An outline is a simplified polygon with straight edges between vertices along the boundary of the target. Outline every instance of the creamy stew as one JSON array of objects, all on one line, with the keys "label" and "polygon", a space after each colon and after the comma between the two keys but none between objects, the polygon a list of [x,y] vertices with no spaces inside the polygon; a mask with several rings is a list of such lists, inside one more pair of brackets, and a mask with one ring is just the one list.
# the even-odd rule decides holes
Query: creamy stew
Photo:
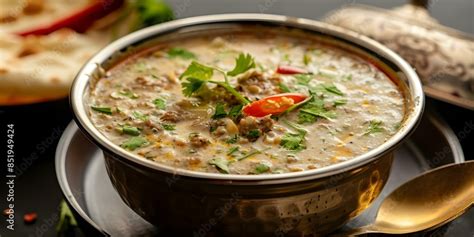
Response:
[{"label": "creamy stew", "polygon": [[230,174],[264,174],[294,172],[315,169],[354,158],[382,144],[397,132],[404,118],[405,110],[405,99],[400,89],[384,72],[354,53],[319,42],[316,37],[306,37],[283,31],[276,32],[259,30],[258,33],[245,32],[185,38],[148,49],[115,65],[101,78],[92,84],[86,101],[93,124],[112,142],[131,152],[153,161],[173,167],[196,171]]}]

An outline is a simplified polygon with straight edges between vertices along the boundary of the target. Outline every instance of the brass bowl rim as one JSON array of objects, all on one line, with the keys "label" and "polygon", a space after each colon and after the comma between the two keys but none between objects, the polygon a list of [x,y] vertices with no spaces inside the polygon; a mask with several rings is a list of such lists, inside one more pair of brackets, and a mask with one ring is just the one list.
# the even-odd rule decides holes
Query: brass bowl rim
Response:
[{"label": "brass bowl rim", "polygon": [[[85,134],[89,138],[104,151],[131,162],[137,165],[178,176],[182,176],[190,178],[206,179],[210,181],[231,184],[275,184],[296,182],[327,177],[348,171],[365,165],[392,151],[398,144],[402,142],[413,132],[420,120],[424,109],[425,99],[420,80],[411,66],[397,54],[381,44],[358,33],[318,21],[279,15],[238,13],[236,14],[224,14],[193,17],[177,20],[149,27],[120,38],[102,49],[85,64],[78,73],[73,82],[70,93],[70,102],[76,123]],[[348,41],[395,64],[405,75],[410,91],[413,105],[401,129],[383,144],[361,155],[339,163],[317,169],[298,172],[278,174],[250,175],[223,174],[199,172],[169,166],[148,160],[126,151],[106,138],[92,123],[87,114],[84,103],[84,97],[88,88],[89,80],[96,70],[98,65],[102,64],[119,51],[141,41],[181,29],[194,26],[224,23],[243,23],[250,22],[284,26],[311,31],[328,35]]]}]

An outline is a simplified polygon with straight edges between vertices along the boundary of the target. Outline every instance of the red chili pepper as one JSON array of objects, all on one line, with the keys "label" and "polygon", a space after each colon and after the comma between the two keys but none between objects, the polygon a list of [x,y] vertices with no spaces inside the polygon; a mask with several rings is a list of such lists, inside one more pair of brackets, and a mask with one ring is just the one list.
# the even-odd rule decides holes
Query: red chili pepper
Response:
[{"label": "red chili pepper", "polygon": [[17,34],[21,36],[34,35],[44,35],[49,34],[53,32],[62,28],[69,28],[74,30],[80,33],[84,32],[97,20],[107,15],[122,6],[125,0],[97,0],[89,5],[77,11],[72,14],[58,20],[49,25],[43,26],[17,33]]},{"label": "red chili pepper", "polygon": [[290,75],[295,74],[304,74],[309,73],[304,69],[292,66],[283,65],[279,65],[276,71],[276,72],[280,74],[286,74]]},{"label": "red chili pepper", "polygon": [[34,212],[30,212],[32,213],[28,213],[23,216],[23,217],[25,224],[30,224],[34,223],[37,219],[37,214]]},{"label": "red chili pepper", "polygon": [[255,101],[248,105],[243,108],[244,114],[256,117],[263,117],[270,114],[275,115],[282,113],[295,104],[304,101],[307,97],[306,95],[297,93],[285,93],[266,97],[257,101]]}]

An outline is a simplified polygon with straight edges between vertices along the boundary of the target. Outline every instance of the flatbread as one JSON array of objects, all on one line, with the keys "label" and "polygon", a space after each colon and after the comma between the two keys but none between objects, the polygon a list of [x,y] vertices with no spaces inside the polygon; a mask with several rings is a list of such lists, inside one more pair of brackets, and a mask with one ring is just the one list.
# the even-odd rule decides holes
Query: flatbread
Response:
[{"label": "flatbread", "polygon": [[11,95],[18,97],[31,97],[54,98],[66,96],[68,92],[70,85],[75,75],[84,63],[95,53],[109,42],[110,37],[105,36],[98,32],[90,32],[87,34],[80,34],[68,29],[63,29],[46,36],[35,36],[21,37],[10,33],[0,32],[0,95],[6,96]]},{"label": "flatbread", "polygon": [[110,30],[93,30],[80,34],[68,29],[62,29],[48,35],[20,37],[14,33],[29,30],[33,26],[47,25],[54,21],[90,4],[92,0],[21,0],[17,1],[7,0],[0,0],[0,48],[0,105],[22,104],[43,101],[67,96],[71,83],[81,66],[96,52],[113,39]]}]

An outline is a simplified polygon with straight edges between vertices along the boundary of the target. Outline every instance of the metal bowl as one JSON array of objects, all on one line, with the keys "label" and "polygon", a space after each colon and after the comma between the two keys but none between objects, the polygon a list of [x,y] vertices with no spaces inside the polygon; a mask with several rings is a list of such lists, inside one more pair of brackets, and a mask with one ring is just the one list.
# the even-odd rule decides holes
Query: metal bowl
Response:
[{"label": "metal bowl", "polygon": [[[420,120],[424,106],[424,96],[420,81],[413,69],[399,56],[384,46],[362,35],[330,25],[310,20],[275,15],[255,14],[225,14],[187,18],[147,28],[124,37],[114,42],[95,55],[79,72],[72,86],[70,99],[76,122],[84,133],[103,150],[108,174],[115,188],[125,203],[141,216],[150,222],[160,226],[162,230],[180,234],[193,234],[200,236],[225,234],[227,236],[247,236],[251,234],[261,236],[291,236],[316,235],[329,232],[337,228],[366,209],[379,194],[388,178],[392,162],[393,151],[415,128]],[[396,74],[396,83],[400,85],[406,95],[407,105],[405,120],[399,131],[382,145],[350,160],[314,170],[293,173],[260,175],[228,175],[198,172],[170,167],[147,160],[124,150],[110,141],[96,129],[89,118],[84,101],[88,93],[91,76],[98,72],[98,64],[107,70],[116,62],[148,45],[153,44],[163,39],[170,40],[177,40],[184,35],[196,34],[201,35],[220,30],[233,31],[243,30],[253,25],[263,25],[267,27],[282,27],[306,31],[320,36],[326,40],[353,52],[360,54]]]}]

